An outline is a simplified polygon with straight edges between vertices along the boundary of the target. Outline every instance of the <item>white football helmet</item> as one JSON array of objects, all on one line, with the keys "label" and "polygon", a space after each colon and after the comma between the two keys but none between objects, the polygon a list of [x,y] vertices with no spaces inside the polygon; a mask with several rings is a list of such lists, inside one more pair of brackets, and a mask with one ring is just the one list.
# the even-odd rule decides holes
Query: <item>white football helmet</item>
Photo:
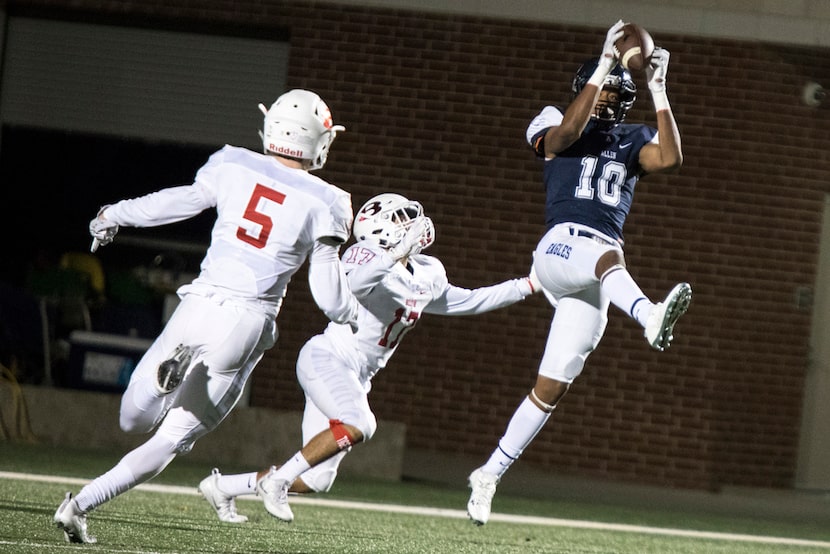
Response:
[{"label": "white football helmet", "polygon": [[[353,233],[356,240],[371,240],[376,242],[382,247],[386,249],[392,248],[400,243],[412,223],[419,218],[425,218],[423,207],[419,202],[412,201],[401,195],[393,193],[383,193],[372,198],[363,205],[357,213],[353,225]],[[421,250],[425,249],[434,242],[435,235],[433,226],[428,224],[420,240]]]},{"label": "white football helmet", "polygon": [[289,157],[310,161],[309,170],[321,169],[325,163],[329,148],[335,137],[337,131],[346,131],[343,126],[333,124],[329,108],[316,93],[301,89],[295,89],[281,95],[267,110],[263,104],[258,105],[264,116],[263,130],[260,134],[263,140],[263,149],[265,153],[269,152]]}]

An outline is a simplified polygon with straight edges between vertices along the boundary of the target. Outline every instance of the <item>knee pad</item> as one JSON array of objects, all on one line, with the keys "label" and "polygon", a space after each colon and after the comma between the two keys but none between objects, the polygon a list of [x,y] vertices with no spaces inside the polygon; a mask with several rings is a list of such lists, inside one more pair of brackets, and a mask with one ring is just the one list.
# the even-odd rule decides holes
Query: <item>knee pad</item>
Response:
[{"label": "knee pad", "polygon": [[574,379],[580,375],[584,367],[585,361],[594,350],[598,344],[601,336],[588,337],[583,334],[557,331],[557,340],[550,342],[547,346],[539,367],[539,374],[566,383],[572,383]]},{"label": "knee pad", "polygon": [[333,485],[337,475],[337,465],[331,466],[326,463],[313,467],[305,472],[300,476],[302,480],[312,491],[320,493],[325,493],[329,491]]},{"label": "knee pad", "polygon": [[371,439],[375,433],[377,429],[377,421],[374,415],[372,413],[371,417],[367,419],[362,427],[359,427],[364,435],[363,441],[367,441]]},{"label": "knee pad", "polygon": [[[351,410],[341,414],[341,420],[330,420],[330,427],[334,433],[331,421],[338,421],[352,426],[360,430],[363,436],[362,441],[367,441],[371,439],[377,428],[377,422],[376,418],[372,412],[368,410],[355,411]],[[336,434],[335,439],[339,438]]]}]

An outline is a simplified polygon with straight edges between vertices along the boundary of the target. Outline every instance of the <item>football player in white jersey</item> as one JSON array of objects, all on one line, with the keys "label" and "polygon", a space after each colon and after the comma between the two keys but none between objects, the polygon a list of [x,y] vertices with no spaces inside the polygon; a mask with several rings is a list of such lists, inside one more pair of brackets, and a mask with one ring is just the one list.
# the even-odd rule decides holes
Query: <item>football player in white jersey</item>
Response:
[{"label": "football player in white jersey", "polygon": [[227,145],[213,154],[196,175],[193,185],[170,188],[103,207],[91,222],[92,248],[111,243],[120,226],[145,227],[162,225],[188,219],[211,207],[218,213],[198,278],[177,290],[181,301],[163,330],[139,362],[121,399],[120,426],[126,433],[155,433],[145,442],[124,456],[113,468],[83,487],[75,498],[69,492],[53,517],[68,542],[87,543],[97,542],[87,531],[87,512],[159,474],[178,454],[188,452],[198,439],[218,426],[237,403],[251,371],[277,339],[276,319],[292,275],[309,259],[309,287],[318,306],[329,318],[351,331],[356,325],[358,301],[350,291],[339,256],[340,246],[348,240],[353,220],[351,195],[308,172],[323,167],[336,133],[344,128],[333,125],[329,108],[317,94],[297,88],[280,96],[269,109],[259,106],[264,115],[263,154]]},{"label": "football player in white jersey", "polygon": [[292,521],[294,516],[287,500],[287,493],[327,492],[333,484],[340,462],[353,445],[371,439],[378,425],[367,400],[372,378],[385,367],[406,333],[412,330],[423,314],[458,315],[478,314],[511,305],[540,290],[534,274],[471,290],[449,284],[444,266],[437,258],[419,253],[433,243],[435,235],[432,221],[424,215],[420,204],[397,194],[385,193],[372,198],[356,213],[354,227],[355,242],[342,256],[350,288],[359,300],[358,331],[354,335],[346,325],[332,321],[321,334],[310,339],[301,350],[297,363],[297,376],[305,394],[305,408],[302,427],[304,447],[278,468],[244,474],[221,476],[217,469],[200,483],[199,489],[223,522],[239,523],[248,519],[235,511],[234,496],[256,493],[261,497],[268,512],[282,521]]}]

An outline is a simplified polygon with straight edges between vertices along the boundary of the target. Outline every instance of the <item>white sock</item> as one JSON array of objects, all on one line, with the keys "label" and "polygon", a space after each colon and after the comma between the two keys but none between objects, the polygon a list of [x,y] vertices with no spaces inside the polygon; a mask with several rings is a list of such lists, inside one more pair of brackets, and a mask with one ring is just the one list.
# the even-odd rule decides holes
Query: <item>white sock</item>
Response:
[{"label": "white sock", "polygon": [[523,451],[532,441],[545,424],[550,416],[550,412],[546,412],[538,408],[527,396],[514,413],[502,437],[499,442],[499,446],[494,451],[482,469],[486,473],[502,476],[514,461],[519,458]]},{"label": "white sock", "polygon": [[158,475],[176,457],[176,445],[165,438],[158,435],[152,435],[147,441],[126,454],[113,468],[84,486],[75,498],[78,507],[85,512],[89,511]]},{"label": "white sock", "polygon": [[227,475],[221,475],[217,481],[217,486],[221,492],[234,497],[247,494],[256,494],[257,472],[250,473]]},{"label": "white sock", "polygon": [[613,304],[637,321],[644,328],[653,303],[645,295],[626,269],[620,265],[616,265],[604,273],[600,281],[602,289],[606,292]]},{"label": "white sock", "polygon": [[304,472],[308,470],[311,466],[299,451],[294,456],[277,469],[275,475],[277,478],[286,479],[291,483]]}]

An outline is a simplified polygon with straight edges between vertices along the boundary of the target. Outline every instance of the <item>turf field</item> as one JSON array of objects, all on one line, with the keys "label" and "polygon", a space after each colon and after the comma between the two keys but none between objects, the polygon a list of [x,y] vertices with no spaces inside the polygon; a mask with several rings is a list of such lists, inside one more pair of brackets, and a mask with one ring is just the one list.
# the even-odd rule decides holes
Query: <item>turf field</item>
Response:
[{"label": "turf field", "polygon": [[[824,519],[715,515],[698,509],[619,506],[615,503],[566,501],[497,494],[493,517],[486,526],[476,527],[467,520],[464,510],[469,491],[462,484],[456,487],[422,482],[395,483],[340,477],[330,494],[291,498],[295,521],[287,525],[269,516],[255,497],[239,499],[238,510],[251,518],[243,525],[221,524],[208,504],[196,493],[196,484],[209,473],[211,467],[179,458],[155,480],[102,506],[89,516],[89,531],[100,541],[94,545],[71,545],[64,543],[63,534],[51,524],[53,513],[67,491],[77,492],[85,482],[110,468],[122,453],[73,450],[0,442],[0,552],[19,554],[79,552],[114,553],[377,553],[444,554],[528,553],[745,554],[830,552],[830,529]],[[252,468],[221,468],[225,474]]]}]

